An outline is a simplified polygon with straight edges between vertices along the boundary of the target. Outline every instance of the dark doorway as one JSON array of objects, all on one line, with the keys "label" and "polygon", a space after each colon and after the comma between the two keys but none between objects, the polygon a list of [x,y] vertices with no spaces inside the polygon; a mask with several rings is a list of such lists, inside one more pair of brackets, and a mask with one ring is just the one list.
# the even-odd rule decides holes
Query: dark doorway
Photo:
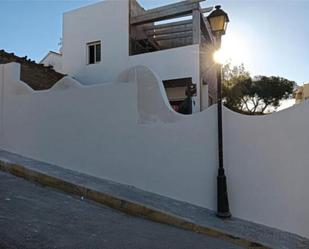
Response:
[{"label": "dark doorway", "polygon": [[183,114],[192,114],[192,97],[196,95],[196,85],[192,83],[192,78],[177,78],[179,79],[164,80],[163,82],[167,95],[167,96],[172,107],[175,111],[180,113]]}]

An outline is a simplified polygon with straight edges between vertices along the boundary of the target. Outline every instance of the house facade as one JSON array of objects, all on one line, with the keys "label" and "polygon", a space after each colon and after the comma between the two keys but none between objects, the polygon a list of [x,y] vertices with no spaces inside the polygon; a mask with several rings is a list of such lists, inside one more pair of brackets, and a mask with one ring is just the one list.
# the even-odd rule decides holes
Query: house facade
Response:
[{"label": "house facade", "polygon": [[299,87],[299,88],[296,92],[295,98],[296,102],[294,103],[299,104],[307,100],[309,100],[309,83],[305,84],[304,85]]},{"label": "house facade", "polygon": [[47,52],[49,53],[38,63],[42,64],[47,67],[50,66],[52,66],[55,71],[61,73],[65,73],[62,66],[62,55],[63,54],[52,51]]},{"label": "house facade", "polygon": [[148,67],[157,74],[164,84],[169,101],[175,110],[179,110],[184,102],[189,98],[192,112],[199,112],[216,102],[216,71],[212,57],[214,50],[214,40],[205,13],[210,12],[212,8],[202,9],[199,3],[204,0],[187,0],[153,9],[146,10],[135,0],[124,0],[120,1],[106,0],[95,4],[64,13],[63,20],[63,29],[61,62],[57,56],[59,66],[61,63],[61,72],[70,75],[82,83],[88,85],[114,81],[122,71],[137,65],[143,65]]}]

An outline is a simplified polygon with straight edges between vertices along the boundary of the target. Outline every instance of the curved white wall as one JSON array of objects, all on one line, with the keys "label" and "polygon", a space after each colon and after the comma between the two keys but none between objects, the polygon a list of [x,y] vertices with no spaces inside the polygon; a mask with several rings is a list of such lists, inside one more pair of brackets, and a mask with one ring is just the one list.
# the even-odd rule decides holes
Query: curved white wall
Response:
[{"label": "curved white wall", "polygon": [[308,213],[309,207],[309,135],[308,131],[309,125],[309,104],[307,103],[268,116],[258,117],[245,116],[226,110],[224,114],[225,134],[225,160],[229,182],[229,187],[232,211],[235,216],[300,234],[309,237],[309,217]]},{"label": "curved white wall", "polygon": [[[161,80],[167,80],[181,78],[192,78],[192,83],[197,85],[197,97],[194,97],[193,112],[197,112],[200,111],[200,72],[200,64],[199,57],[200,49],[199,45],[192,45],[188,46],[170,49],[149,53],[142,54],[138,55],[130,56],[129,59],[128,65],[132,67],[135,66],[142,65],[146,66],[150,68],[159,76]],[[207,94],[205,92],[203,98],[206,98]]]},{"label": "curved white wall", "polygon": [[19,154],[55,164],[99,177],[110,179],[181,200],[214,209],[215,205],[216,148],[215,141],[216,134],[215,107],[204,113],[199,113],[192,118],[174,112],[168,103],[162,82],[150,71],[143,67],[138,67],[123,73],[120,77],[119,82],[89,86],[74,86],[61,91],[60,87],[46,91],[38,92],[31,91],[20,93],[19,89],[26,85],[19,81],[19,66],[15,64],[4,65],[5,71],[4,91],[2,92],[4,108],[2,121],[3,125],[1,140],[2,148]]},{"label": "curved white wall", "polygon": [[[3,149],[99,177],[106,178],[212,209],[216,209],[217,137],[216,106],[192,116],[184,116],[174,112],[168,105],[162,82],[155,74],[145,67],[138,67],[125,71],[119,78],[117,82],[86,87],[71,79],[67,78],[48,91],[35,92],[19,80],[19,64],[11,63],[6,65],[0,65],[0,88],[1,92],[0,111],[0,142]],[[224,129],[225,163],[227,174],[231,210],[234,216],[274,227],[309,237],[309,195],[308,188],[309,166],[309,137],[308,133],[309,117],[309,104],[306,103],[285,111],[264,117],[254,117],[237,114],[225,109],[224,114]]]}]

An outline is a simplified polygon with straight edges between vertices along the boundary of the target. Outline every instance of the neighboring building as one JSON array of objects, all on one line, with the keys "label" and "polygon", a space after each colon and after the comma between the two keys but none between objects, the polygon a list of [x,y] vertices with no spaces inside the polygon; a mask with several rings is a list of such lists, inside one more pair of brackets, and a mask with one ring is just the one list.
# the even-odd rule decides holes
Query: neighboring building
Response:
[{"label": "neighboring building", "polygon": [[19,57],[12,53],[8,53],[3,50],[0,50],[0,64],[5,64],[13,62],[18,62],[21,66],[21,80],[30,86],[33,90],[45,90],[50,88],[61,79],[65,76],[64,75],[55,71],[51,66],[45,66],[41,64],[38,64],[31,60],[26,57]]},{"label": "neighboring building", "polygon": [[[41,62],[51,65],[58,71],[65,73],[75,78],[83,84],[96,84],[115,81],[121,72],[135,65],[145,65],[154,71],[162,80],[165,86],[167,94],[172,106],[177,110],[181,109],[181,105],[188,101],[188,89],[193,89],[193,97],[189,96],[193,112],[198,112],[216,102],[216,71],[212,56],[214,51],[214,39],[204,13],[210,12],[212,8],[203,9],[200,5],[203,0],[188,0],[149,10],[142,8],[136,0],[124,0],[120,1],[107,0],[98,3],[65,13],[63,19],[62,54],[49,53]],[[180,21],[174,18],[182,18]]]},{"label": "neighboring building", "polygon": [[296,92],[295,96],[296,104],[298,104],[302,102],[304,102],[304,101],[309,99],[309,83],[305,84],[304,85],[299,87]]},{"label": "neighboring building", "polygon": [[43,64],[45,66],[52,66],[55,71],[61,73],[66,73],[63,71],[62,62],[62,55],[59,53],[53,51],[49,51],[47,55],[40,61],[40,64]]}]

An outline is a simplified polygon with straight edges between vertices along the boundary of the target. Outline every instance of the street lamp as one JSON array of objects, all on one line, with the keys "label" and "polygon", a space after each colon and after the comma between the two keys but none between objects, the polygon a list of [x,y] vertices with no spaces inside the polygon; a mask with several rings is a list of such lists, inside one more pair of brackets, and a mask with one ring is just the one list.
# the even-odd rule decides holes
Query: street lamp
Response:
[{"label": "street lamp", "polygon": [[[217,66],[217,88],[218,122],[218,140],[219,160],[219,164],[217,180],[217,216],[221,218],[227,218],[231,217],[229,206],[227,190],[227,185],[225,173],[224,169],[223,150],[222,111],[222,65],[218,63]],[[212,32],[216,39],[216,50],[220,49],[221,45],[221,37],[225,34],[227,26],[229,19],[228,15],[221,8],[221,6],[216,6],[215,9],[207,18],[211,28]]]}]

